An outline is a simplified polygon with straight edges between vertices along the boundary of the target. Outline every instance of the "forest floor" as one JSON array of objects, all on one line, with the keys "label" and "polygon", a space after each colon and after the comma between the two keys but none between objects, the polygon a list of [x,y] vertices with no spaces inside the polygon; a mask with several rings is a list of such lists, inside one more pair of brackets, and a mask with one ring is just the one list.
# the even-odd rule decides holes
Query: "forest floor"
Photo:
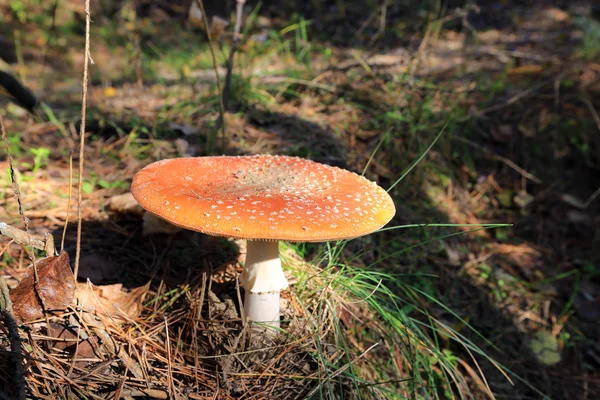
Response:
[{"label": "forest floor", "polygon": [[[78,174],[85,19],[81,2],[42,3],[23,0],[0,4],[0,56],[41,101],[33,116],[12,103],[0,106],[19,189],[19,202],[15,199],[8,157],[0,159],[1,222],[38,236],[50,233],[63,256],[47,259],[47,272],[34,279],[24,274],[32,256],[43,258],[43,252],[20,244],[17,230],[0,242],[0,272],[10,288],[14,309],[8,313],[0,299],[4,320],[0,334],[0,397],[69,398],[414,398],[446,397],[600,399],[600,232],[600,23],[590,2],[537,1],[529,8],[513,2],[480,2],[479,7],[439,8],[425,4],[416,9],[404,2],[365,7],[361,2],[318,1],[302,7],[248,3],[243,39],[236,55],[224,135],[215,127],[232,35],[227,32],[213,43],[217,72],[205,33],[187,24],[187,9],[177,2],[125,3],[119,9],[97,8],[92,11],[90,82],[88,93],[81,210],[82,223],[78,283],[69,271],[76,259]],[[150,219],[127,195],[134,173],[155,160],[183,156],[262,154],[296,155],[359,172],[390,191],[398,210],[389,227],[417,224],[411,228],[387,230],[342,244],[281,244],[282,255],[292,287],[282,295],[284,335],[257,345],[240,320],[238,276],[245,243],[180,230]],[[49,307],[37,292],[45,279],[61,282],[56,300],[65,306]],[[493,229],[476,229],[483,224],[511,224]],[[426,154],[398,184],[394,184],[422,155]]]}]

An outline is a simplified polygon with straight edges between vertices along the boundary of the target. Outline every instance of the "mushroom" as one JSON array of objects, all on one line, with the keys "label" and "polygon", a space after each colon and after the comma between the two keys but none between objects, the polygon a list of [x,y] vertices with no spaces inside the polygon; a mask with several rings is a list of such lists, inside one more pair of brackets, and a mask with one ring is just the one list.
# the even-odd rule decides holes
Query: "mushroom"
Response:
[{"label": "mushroom", "polygon": [[387,192],[373,182],[352,172],[300,158],[285,156],[256,155],[252,156],[225,156],[167,159],[150,164],[137,173],[132,184],[133,196],[144,209],[178,226],[211,235],[247,239],[246,261],[240,281],[245,290],[244,312],[247,320],[278,327],[280,318],[280,291],[289,287],[281,266],[278,245],[279,240],[298,242],[319,242],[352,238],[368,234],[386,225],[395,213],[395,206]]}]

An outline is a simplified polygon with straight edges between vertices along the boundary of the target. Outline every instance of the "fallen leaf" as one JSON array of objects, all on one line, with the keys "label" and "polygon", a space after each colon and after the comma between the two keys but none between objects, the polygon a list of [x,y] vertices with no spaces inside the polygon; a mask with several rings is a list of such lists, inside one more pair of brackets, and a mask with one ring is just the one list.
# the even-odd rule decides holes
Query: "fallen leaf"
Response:
[{"label": "fallen leaf", "polygon": [[204,29],[205,27],[204,21],[204,17],[202,12],[196,1],[192,1],[188,13],[188,23],[190,27],[195,28]]},{"label": "fallen leaf", "polygon": [[144,214],[144,210],[138,203],[133,196],[131,192],[123,194],[114,196],[110,198],[107,202],[110,210],[118,212],[124,214],[131,214],[142,215]]},{"label": "fallen leaf", "polygon": [[526,64],[520,66],[514,67],[509,69],[508,74],[509,76],[522,75],[537,75],[542,73],[544,68],[540,65],[534,64]]},{"label": "fallen leaf", "polygon": [[36,320],[44,317],[44,311],[64,310],[73,302],[75,291],[75,279],[69,265],[69,258],[68,253],[64,252],[57,256],[47,257],[36,261],[35,265],[37,269],[38,283],[35,282],[33,265],[26,270],[18,286],[11,291],[11,298],[16,319],[21,323]]},{"label": "fallen leaf", "polygon": [[448,260],[449,261],[451,265],[456,266],[460,265],[461,260],[461,256],[459,251],[455,248],[453,248],[450,246],[446,244],[444,244],[445,249]]},{"label": "fallen leaf", "polygon": [[[51,322],[50,323],[47,328],[47,336],[57,339],[51,341],[50,347],[59,351],[63,351],[79,360],[84,359],[97,358],[94,348],[98,348],[98,340],[96,336],[83,336],[81,332],[77,335],[77,329],[82,329],[78,326],[73,327]],[[76,361],[76,366],[87,365],[90,361]]]},{"label": "fallen leaf", "polygon": [[146,295],[149,288],[150,282],[146,285],[129,290],[124,289],[121,283],[109,285],[97,286],[90,282],[88,283],[78,283],[76,292],[76,296],[80,305],[84,308],[95,312],[103,321],[107,326],[137,318],[142,310],[142,303]]},{"label": "fallen leaf", "polygon": [[519,191],[517,195],[514,196],[513,200],[516,205],[523,210],[527,208],[528,205],[532,202],[533,202],[534,198],[533,196],[524,191]]},{"label": "fallen leaf", "polygon": [[515,192],[513,190],[509,189],[505,189],[500,192],[496,196],[498,201],[503,208],[511,208],[513,205],[513,197],[515,196]]},{"label": "fallen leaf", "polygon": [[107,86],[109,87],[105,87],[103,91],[106,97],[113,97],[115,96],[117,92],[115,88],[111,86]]},{"label": "fallen leaf", "polygon": [[544,16],[549,18],[556,22],[568,22],[570,18],[570,15],[566,12],[558,8],[553,7],[548,9],[544,10],[543,14]]}]

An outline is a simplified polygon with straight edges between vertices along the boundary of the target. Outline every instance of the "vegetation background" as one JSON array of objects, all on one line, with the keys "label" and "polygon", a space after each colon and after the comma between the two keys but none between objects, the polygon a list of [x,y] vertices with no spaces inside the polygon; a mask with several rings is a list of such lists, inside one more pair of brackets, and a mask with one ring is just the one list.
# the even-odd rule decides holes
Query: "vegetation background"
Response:
[{"label": "vegetation background", "polygon": [[[76,184],[80,134],[86,14],[83,1],[0,0],[0,72],[19,80],[39,101],[34,108],[10,94],[5,79],[0,111],[6,130],[5,150],[13,157],[20,203],[16,202],[7,153],[2,156],[0,221],[40,236],[49,231],[60,244],[66,220],[71,222],[59,247],[76,258],[77,189],[81,191],[82,229],[78,303],[15,328],[3,308],[0,392],[9,398],[135,398],[509,398],[600,399],[599,288],[600,233],[600,11],[593,1],[393,1],[315,0],[308,2],[247,1],[228,86],[227,67],[234,41],[235,1],[204,1],[209,29],[200,18],[189,18],[190,1],[92,1],[83,185]],[[294,155],[357,171],[390,191],[398,211],[390,229],[345,244],[283,244],[286,269],[294,283],[284,299],[287,336],[261,349],[252,349],[238,318],[236,279],[244,243],[179,231],[150,220],[126,198],[133,174],[150,162],[167,157],[262,153]],[[0,271],[12,289],[18,285],[32,256],[43,255],[11,237],[0,243]],[[96,285],[95,296],[106,299],[104,313],[89,311],[81,302],[87,278]],[[224,86],[229,100],[220,104]],[[477,229],[485,224],[496,224],[495,229]]]}]

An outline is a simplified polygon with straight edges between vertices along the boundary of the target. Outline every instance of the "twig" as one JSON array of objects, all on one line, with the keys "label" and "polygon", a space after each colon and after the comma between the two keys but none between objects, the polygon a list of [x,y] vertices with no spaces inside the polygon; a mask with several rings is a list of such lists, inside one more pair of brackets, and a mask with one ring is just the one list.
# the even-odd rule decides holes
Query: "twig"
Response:
[{"label": "twig", "polygon": [[65,222],[62,235],[61,244],[61,253],[64,249],[64,246],[67,229],[68,224],[70,215],[72,196],[72,192],[73,170],[73,150],[71,150],[69,154],[69,189],[67,206],[67,210]]},{"label": "twig", "polygon": [[[11,353],[15,356],[16,379],[18,393],[16,397],[20,400],[26,398],[25,387],[25,373],[24,368],[21,362],[20,351],[20,344],[17,324],[12,314],[12,305],[7,285],[3,278],[0,278],[0,288],[2,292],[3,307],[0,307],[9,332],[9,338],[11,346]],[[9,150],[9,144],[2,116],[0,114],[0,129],[6,152],[6,156],[9,162],[9,167],[11,179],[13,186],[14,196],[17,200],[19,213],[24,223],[25,231],[22,238],[31,244],[32,238],[28,231],[29,223],[28,218],[24,215],[19,186],[16,177],[13,160]],[[37,297],[41,300],[37,287],[37,283],[39,282],[34,251],[31,251],[34,275],[34,290]],[[7,230],[8,225],[3,224],[2,234]],[[11,237],[13,240],[18,241],[16,239]]]},{"label": "twig", "polygon": [[[206,272],[202,272],[202,283],[200,291],[200,296],[198,300],[198,304],[196,314],[193,323],[192,341],[194,348],[194,377],[197,384],[198,382],[198,372],[200,363],[198,356],[198,334],[199,330],[198,325],[201,318],[202,311],[203,307],[207,284],[207,276]],[[243,316],[243,309],[242,314]]]},{"label": "twig", "polygon": [[459,141],[477,149],[481,151],[488,157],[495,160],[502,162],[508,166],[513,169],[524,177],[538,184],[543,183],[542,180],[520,167],[511,160],[502,156],[497,155],[487,148],[476,143],[470,140],[457,136],[453,136],[452,139]]},{"label": "twig", "polygon": [[325,382],[335,378],[344,372],[349,368],[357,361],[368,353],[377,346],[381,344],[381,341],[378,341],[367,349],[362,353],[348,363],[344,365],[327,377],[320,382],[320,385],[317,385],[305,398],[311,398],[316,392],[322,388],[322,386]]},{"label": "twig", "polygon": [[583,207],[583,209],[586,209],[600,194],[600,187],[584,202]]},{"label": "twig", "polygon": [[[245,3],[245,0],[236,0],[236,20],[234,30],[234,35],[232,45],[231,47],[227,64],[227,71],[222,96],[222,101],[224,110],[228,109],[233,67],[234,57],[236,51],[240,40],[240,33],[242,22],[243,7]],[[223,128],[222,133],[222,145],[225,149],[225,131]],[[221,120],[217,122],[217,127],[225,122]],[[222,116],[224,118],[224,112]]]},{"label": "twig", "polygon": [[[75,345],[75,349],[73,353],[73,357],[68,371],[67,376],[71,376],[73,369],[74,368],[76,363],[79,350],[79,346],[81,338],[80,336],[81,334],[81,330],[82,330],[81,326],[78,326],[77,331],[77,335]],[[79,321],[83,321],[83,308],[84,304],[82,302],[80,310]]]},{"label": "twig", "polygon": [[[24,214],[19,185],[16,178],[14,163],[10,152],[10,148],[4,123],[2,116],[0,114],[0,129],[6,152],[9,163],[10,174],[13,187],[14,196],[17,200],[19,216],[21,216],[25,229],[25,234],[27,237],[27,242],[31,244],[31,237],[29,231],[29,219]],[[30,255],[33,265],[35,287],[37,287],[37,283],[39,282],[35,253],[33,250]],[[36,294],[39,295],[36,288]]]},{"label": "twig", "polygon": [[[201,11],[209,43],[209,49],[211,53],[213,63],[213,67],[215,71],[217,87],[219,94],[220,115],[217,121],[216,131],[220,127],[222,131],[222,137],[225,138],[225,125],[224,121],[225,109],[221,87],[220,76],[218,70],[218,66],[213,44],[208,21],[208,18],[203,5],[203,0],[195,0],[199,6]],[[208,136],[207,151],[210,154],[214,149],[215,137],[211,134]]]},{"label": "twig", "polygon": [[482,116],[490,112],[499,110],[507,107],[531,95],[543,87],[549,84],[555,82],[555,80],[559,79],[566,74],[566,70],[557,76],[540,82],[533,86],[516,94],[505,102],[498,104],[493,105],[489,107],[476,111],[474,114],[468,115],[455,121],[458,122],[464,122],[473,118],[477,118]]},{"label": "twig", "polygon": [[582,99],[588,108],[599,131],[600,131],[600,117],[589,97],[589,96],[586,92],[582,92]]},{"label": "twig", "polygon": [[0,222],[0,234],[8,237],[18,244],[25,246],[31,246],[34,248],[45,251],[48,256],[51,256],[55,254],[53,235],[48,234],[44,236],[32,235],[28,234],[27,232],[9,225],[3,222]]},{"label": "twig", "polygon": [[260,79],[260,83],[271,84],[277,84],[281,83],[286,84],[293,84],[304,85],[308,87],[315,88],[323,90],[330,92],[335,92],[336,88],[335,87],[319,83],[314,80],[308,80],[293,78],[282,76],[268,76]]},{"label": "twig", "polygon": [[78,189],[77,229],[76,252],[74,267],[74,274],[75,280],[77,280],[80,257],[81,247],[82,217],[82,188],[83,180],[84,158],[85,134],[86,113],[87,99],[88,73],[88,66],[91,60],[90,49],[90,0],[85,0],[86,27],[85,40],[85,45],[84,68],[82,82],[82,101],[80,135],[79,164]]},{"label": "twig", "polygon": [[167,316],[164,316],[165,329],[166,337],[165,342],[166,346],[167,358],[168,375],[169,387],[169,398],[175,399],[175,392],[172,372],[170,344],[168,320]]},{"label": "twig", "polygon": [[124,396],[133,397],[141,397],[159,399],[168,399],[170,398],[167,393],[159,389],[132,388],[124,388],[121,393],[124,397],[121,398],[127,398]]},{"label": "twig", "polygon": [[16,393],[14,393],[16,399],[23,400],[26,398],[26,391],[25,372],[21,355],[21,344],[17,324],[12,314],[12,304],[9,293],[9,289],[3,277],[0,277],[0,313],[2,314],[8,333],[7,337],[8,337],[10,344],[10,351],[15,370],[15,379]]}]

